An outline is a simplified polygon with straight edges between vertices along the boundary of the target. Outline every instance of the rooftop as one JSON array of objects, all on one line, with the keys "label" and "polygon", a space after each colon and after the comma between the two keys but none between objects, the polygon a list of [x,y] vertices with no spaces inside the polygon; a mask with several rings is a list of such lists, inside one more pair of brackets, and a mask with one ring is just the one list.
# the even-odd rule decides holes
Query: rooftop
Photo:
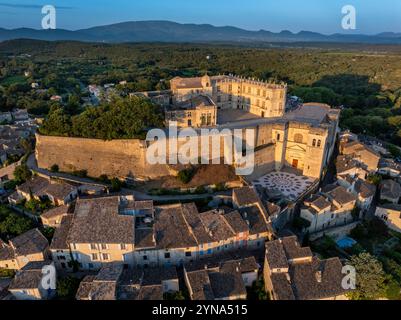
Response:
[{"label": "rooftop", "polygon": [[168,206],[159,207],[156,209],[155,220],[155,234],[157,246],[159,248],[185,248],[194,247],[199,244],[193,234],[189,229],[183,214],[182,205],[172,205]]},{"label": "rooftop", "polygon": [[[271,279],[275,295],[280,300],[311,300],[328,298],[345,294],[346,292],[341,285],[343,277],[342,270],[342,265],[339,258],[335,258],[324,260],[313,257],[309,247],[301,248],[296,237],[289,237],[274,241],[266,244],[266,259],[269,265],[270,269],[282,269],[278,272],[272,272]],[[307,258],[295,263],[291,260],[298,258]]]},{"label": "rooftop", "polygon": [[381,185],[381,195],[384,196],[392,198],[397,198],[401,197],[401,188],[400,184],[399,184],[393,180],[384,180]]},{"label": "rooftop", "polygon": [[286,120],[309,123],[313,125],[319,125],[323,123],[328,121],[328,117],[329,113],[333,111],[329,105],[316,103],[312,103],[308,104],[304,104],[297,109],[288,113],[284,116]]},{"label": "rooftop", "polygon": [[221,213],[215,210],[206,212],[200,213],[200,218],[207,231],[214,241],[219,242],[234,237],[235,233]]},{"label": "rooftop", "polygon": [[41,215],[42,218],[49,219],[61,216],[66,215],[69,213],[69,207],[68,205],[64,205],[62,206],[56,207],[45,212]]},{"label": "rooftop", "polygon": [[69,184],[65,183],[54,183],[47,185],[43,190],[44,193],[56,199],[60,199],[63,200],[71,194],[76,188]]},{"label": "rooftop", "polygon": [[259,196],[257,194],[254,188],[248,187],[241,187],[243,188],[238,188],[233,190],[233,197],[236,197],[236,201],[239,207],[241,207],[254,204],[260,202]]},{"label": "rooftop", "polygon": [[10,240],[10,244],[14,251],[17,256],[25,256],[38,253],[43,253],[49,245],[48,240],[44,236],[39,230],[35,228],[17,237]]},{"label": "rooftop", "polygon": [[73,219],[73,215],[67,215],[62,218],[59,228],[56,228],[50,247],[50,249],[55,250],[68,250],[69,248],[68,242],[67,240],[69,231],[71,227]]},{"label": "rooftop", "polygon": [[50,184],[49,180],[46,179],[41,177],[34,177],[34,178],[28,181],[17,187],[17,191],[18,190],[23,193],[36,195],[40,196],[43,195],[43,189],[44,189]]},{"label": "rooftop", "polygon": [[205,95],[199,95],[195,97],[193,97],[185,101],[179,102],[177,102],[169,108],[172,110],[192,110],[206,108],[216,107],[217,106],[215,104],[211,98]]},{"label": "rooftop", "polygon": [[87,199],[78,199],[76,203],[73,221],[67,240],[70,243],[101,243],[130,244],[135,242],[134,231],[134,217],[119,214],[119,197],[103,197],[105,198]]},{"label": "rooftop", "polygon": [[52,261],[41,261],[43,262],[32,263],[28,264],[25,268],[17,272],[16,276],[12,281],[9,287],[9,290],[23,290],[36,289],[41,287],[41,283],[43,275],[42,270],[44,266],[52,264]]},{"label": "rooftop", "polygon": [[258,268],[255,260],[253,257],[242,260],[232,260],[219,263],[217,267],[203,268],[199,263],[198,265],[199,269],[190,268],[189,272],[186,265],[186,275],[188,279],[192,293],[192,299],[197,300],[207,300],[233,298],[246,295],[246,291],[242,275],[242,273],[258,271]]},{"label": "rooftop", "polygon": [[340,186],[337,186],[336,188],[326,194],[331,198],[342,206],[347,204],[353,201],[357,201],[357,197],[353,194],[347,191],[344,187]]}]

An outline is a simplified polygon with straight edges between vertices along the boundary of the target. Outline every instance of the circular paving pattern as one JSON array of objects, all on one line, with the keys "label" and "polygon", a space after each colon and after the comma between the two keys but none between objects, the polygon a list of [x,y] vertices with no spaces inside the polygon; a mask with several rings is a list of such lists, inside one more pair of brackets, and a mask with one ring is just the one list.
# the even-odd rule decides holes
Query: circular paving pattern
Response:
[{"label": "circular paving pattern", "polygon": [[274,191],[280,191],[283,195],[291,200],[296,200],[301,194],[307,190],[314,180],[307,177],[295,175],[295,174],[284,172],[272,172],[261,178],[257,180],[252,183],[256,186],[260,186],[268,189]]}]

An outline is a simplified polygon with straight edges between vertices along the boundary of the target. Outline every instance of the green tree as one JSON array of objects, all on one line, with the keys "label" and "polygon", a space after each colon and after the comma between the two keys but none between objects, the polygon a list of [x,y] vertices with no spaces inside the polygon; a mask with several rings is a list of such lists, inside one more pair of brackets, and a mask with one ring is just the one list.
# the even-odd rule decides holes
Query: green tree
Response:
[{"label": "green tree", "polygon": [[59,166],[57,164],[53,164],[50,169],[51,172],[55,173],[59,172]]},{"label": "green tree", "polygon": [[123,184],[118,178],[114,178],[112,179],[111,180],[111,191],[113,192],[117,192],[121,190],[123,185]]},{"label": "green tree", "polygon": [[32,173],[27,166],[28,165],[22,164],[24,165],[17,166],[14,171],[14,177],[15,181],[19,184],[23,183],[31,179],[32,177]]},{"label": "green tree", "polygon": [[177,177],[182,183],[187,184],[191,181],[194,175],[194,171],[191,167],[190,169],[186,169],[182,170],[179,172]]},{"label": "green tree", "polygon": [[57,282],[57,296],[59,299],[66,300],[71,300],[75,298],[75,296],[80,284],[80,279],[78,279],[70,276],[68,277],[59,279]]},{"label": "green tree", "polygon": [[385,296],[385,274],[383,270],[382,264],[374,257],[368,253],[361,253],[361,254],[352,256],[348,264],[355,268],[356,272],[356,289],[352,291],[348,294],[349,298],[353,300],[372,300]]},{"label": "green tree", "polygon": [[13,213],[10,213],[4,220],[0,222],[0,233],[6,234],[10,236],[17,236],[22,234],[28,231],[33,228],[33,224],[32,224],[31,220],[28,219],[17,215]]},{"label": "green tree", "polygon": [[247,299],[250,300],[268,300],[268,295],[266,292],[264,283],[263,279],[261,279],[256,281],[255,281],[250,288],[247,288]]},{"label": "green tree", "polygon": [[374,175],[372,174],[368,176],[367,181],[377,186],[379,186],[381,184],[382,180],[382,176],[380,175]]},{"label": "green tree", "polygon": [[388,150],[392,155],[394,157],[400,157],[401,155],[400,147],[399,149],[397,146],[391,144],[389,145],[388,146]]},{"label": "green tree", "polygon": [[179,292],[169,293],[165,293],[163,297],[165,301],[166,300],[173,300],[182,301],[186,300],[182,291],[177,291]]}]

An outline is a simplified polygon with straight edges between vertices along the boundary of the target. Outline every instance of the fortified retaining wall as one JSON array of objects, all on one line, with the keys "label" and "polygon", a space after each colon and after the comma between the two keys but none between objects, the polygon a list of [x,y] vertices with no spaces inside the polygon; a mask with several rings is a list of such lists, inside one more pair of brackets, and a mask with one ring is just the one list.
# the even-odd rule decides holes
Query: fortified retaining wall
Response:
[{"label": "fortified retaining wall", "polygon": [[103,174],[114,177],[158,177],[172,174],[168,166],[164,165],[145,165],[146,157],[146,146],[143,140],[118,140],[106,141],[95,139],[90,139],[36,135],[36,160],[40,168],[48,169],[56,163],[59,167],[60,171],[71,172],[79,170],[87,170],[89,176],[94,177],[98,177]]},{"label": "fortified retaining wall", "polygon": [[[81,170],[87,170],[89,176],[94,177],[98,177],[103,174],[113,177],[118,177],[122,178],[127,177],[143,179],[146,178],[154,178],[171,175],[175,175],[184,166],[154,165],[149,164],[146,160],[146,154],[148,147],[145,141],[132,139],[130,140],[119,140],[105,141],[97,139],[91,139],[64,137],[45,136],[36,134],[36,159],[39,167],[45,169],[49,169],[56,163],[59,167],[60,171],[69,172]],[[265,170],[274,170],[275,162],[275,145],[273,144],[258,149],[255,153],[255,170],[262,167]],[[264,145],[271,140],[271,133],[264,127],[258,127],[255,138],[256,146]],[[211,146],[213,143],[212,138],[209,138],[209,161],[215,158]],[[221,137],[220,152],[220,157],[224,157],[224,139]],[[204,142],[203,141],[198,143],[200,156]],[[178,150],[182,145],[184,141],[178,141]],[[169,153],[168,142],[166,152]]]}]

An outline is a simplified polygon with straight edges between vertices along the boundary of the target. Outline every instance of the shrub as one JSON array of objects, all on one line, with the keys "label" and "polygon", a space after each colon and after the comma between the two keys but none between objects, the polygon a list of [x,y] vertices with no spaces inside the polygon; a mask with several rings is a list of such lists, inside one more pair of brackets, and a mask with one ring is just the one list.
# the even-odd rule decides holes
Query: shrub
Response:
[{"label": "shrub", "polygon": [[117,178],[113,178],[111,181],[111,191],[113,192],[117,192],[121,190],[123,186],[123,183]]},{"label": "shrub", "polygon": [[181,171],[180,171],[178,175],[178,178],[182,183],[187,184],[191,181],[194,175],[194,170],[192,169],[185,169]]},{"label": "shrub", "polygon": [[78,177],[82,178],[86,178],[88,174],[87,171],[88,170],[76,170],[78,171],[73,171],[73,173],[72,174]]},{"label": "shrub", "polygon": [[53,164],[50,169],[51,172],[55,173],[59,172],[59,166],[57,164]]}]

